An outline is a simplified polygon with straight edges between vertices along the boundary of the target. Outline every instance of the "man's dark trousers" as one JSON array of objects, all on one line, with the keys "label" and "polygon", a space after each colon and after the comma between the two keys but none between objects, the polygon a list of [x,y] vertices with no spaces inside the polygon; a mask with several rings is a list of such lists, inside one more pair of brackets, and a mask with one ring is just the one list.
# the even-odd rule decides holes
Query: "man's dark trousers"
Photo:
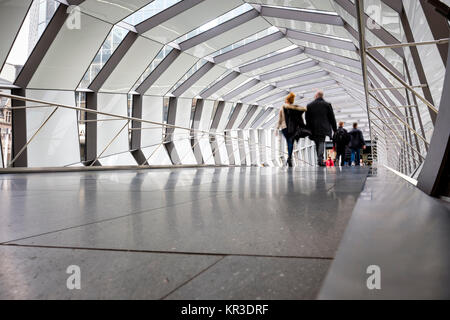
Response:
[{"label": "man's dark trousers", "polygon": [[325,140],[325,136],[315,136],[311,139],[315,142],[316,148],[317,160],[319,164],[323,165],[324,157]]},{"label": "man's dark trousers", "polygon": [[341,147],[338,146],[336,149],[336,154],[337,152],[336,159],[336,166],[340,158],[340,165],[343,166],[344,166],[345,160],[345,145]]}]

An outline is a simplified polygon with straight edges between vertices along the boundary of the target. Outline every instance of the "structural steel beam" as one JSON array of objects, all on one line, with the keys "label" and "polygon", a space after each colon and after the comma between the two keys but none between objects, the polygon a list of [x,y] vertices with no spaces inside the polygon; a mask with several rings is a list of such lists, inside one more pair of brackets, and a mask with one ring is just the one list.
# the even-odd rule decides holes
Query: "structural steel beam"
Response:
[{"label": "structural steel beam", "polygon": [[420,100],[427,105],[430,110],[437,114],[437,110],[432,103],[425,98],[423,97],[416,91],[406,82],[399,77],[395,75],[395,73],[386,66],[372,55],[371,53],[366,51],[366,54],[386,71],[389,73],[406,88],[411,92]]},{"label": "structural steel beam", "polygon": [[142,34],[155,27],[169,20],[179,14],[206,0],[183,0],[166,9],[155,15],[143,21],[135,26],[136,29],[139,34]]},{"label": "structural steel beam", "polygon": [[269,57],[257,60],[257,61],[246,64],[240,67],[239,68],[240,72],[242,73],[246,73],[262,67],[268,66],[268,65],[279,62],[298,55],[303,54],[304,50],[300,48],[294,48],[294,49],[273,55]]},{"label": "structural steel beam", "polygon": [[236,71],[234,71],[229,74],[220,80],[218,81],[208,88],[205,89],[201,92],[200,92],[199,96],[206,99],[227,84],[236,78],[240,75],[240,73]]},{"label": "structural steel beam", "polygon": [[191,127],[192,131],[191,130],[190,134],[193,138],[191,144],[193,148],[193,152],[195,157],[198,164],[204,164],[204,160],[203,157],[199,143],[199,138],[197,134],[196,135],[196,130],[199,130],[201,118],[203,113],[204,104],[204,100],[202,99],[197,99],[194,114],[194,116]]},{"label": "structural steel beam", "polygon": [[[397,76],[404,78],[404,77],[403,73],[396,69],[380,52],[376,51],[373,52],[373,53],[375,57],[376,57],[386,65],[397,74]],[[356,41],[359,39],[359,34],[350,24],[345,21],[344,26],[344,27]],[[366,40],[365,41],[365,46],[370,48],[371,44]],[[359,55],[360,54],[358,49],[357,51]]]},{"label": "structural steel beam", "polygon": [[253,101],[254,101],[259,97],[272,91],[278,88],[272,85],[269,85],[253,93],[242,98],[241,100],[243,103],[247,103]]},{"label": "structural steel beam", "polygon": [[279,18],[284,19],[324,24],[328,24],[333,25],[342,26],[343,23],[341,17],[335,14],[331,13],[319,12],[315,12],[311,10],[306,10],[294,8],[280,7],[269,6],[263,5],[261,8],[261,15],[267,17]]},{"label": "structural steel beam", "polygon": [[[362,24],[367,25],[368,20],[371,19],[370,22],[374,27],[370,31],[386,44],[399,44],[400,42],[389,32],[370,18],[367,14],[364,13],[364,7],[362,13]],[[352,16],[357,19],[359,14],[356,6],[349,0],[334,0],[334,2],[338,4]],[[394,50],[399,56],[403,58],[404,54],[402,48],[396,48],[392,50]],[[355,4],[357,1],[355,0]]]},{"label": "structural steel beam", "polygon": [[124,39],[122,41],[107,61],[96,76],[92,81],[88,88],[93,91],[99,91],[100,89],[111,74],[128,51],[137,39],[139,34],[132,32],[128,32]]},{"label": "structural steel beam", "polygon": [[[369,106],[370,108],[369,92],[368,90],[369,88],[367,76],[367,68],[365,52],[365,31],[364,8],[364,4],[363,0],[355,0],[357,20],[358,24],[359,42],[359,46],[361,54],[360,56],[362,73],[366,102],[366,108],[367,114],[369,121],[369,129],[371,141],[373,138],[371,130],[370,111]],[[372,159],[373,157],[373,151],[372,153]]]},{"label": "structural steel beam", "polygon": [[299,31],[288,29],[286,35],[286,37],[293,39],[319,44],[342,49],[352,51],[356,51],[356,48],[352,41],[348,40],[340,39],[339,38],[322,35],[311,33],[309,32]]},{"label": "structural steel beam", "polygon": [[175,96],[178,97],[180,96],[206,74],[215,66],[215,64],[211,62],[207,62],[195,72],[178,87],[171,93]]},{"label": "structural steel beam", "polygon": [[304,48],[304,53],[308,55],[310,55],[338,63],[342,64],[359,69],[360,67],[360,63],[359,61],[352,58],[347,57],[335,54],[320,50],[307,47]]},{"label": "structural steel beam", "polygon": [[239,56],[248,52],[252,51],[281,39],[284,38],[284,34],[279,31],[264,37],[241,46],[219,55],[213,58],[214,62],[218,64],[231,59]]},{"label": "structural steel beam", "polygon": [[261,108],[260,109],[259,107],[260,111],[255,118],[251,124],[246,127],[249,129],[254,129],[253,125],[257,122],[266,112],[267,111]]},{"label": "structural steel beam", "polygon": [[340,76],[344,76],[357,81],[361,80],[362,83],[362,75],[358,73],[342,68],[333,65],[329,63],[323,62],[319,62],[319,65],[321,68],[330,72],[334,72]]},{"label": "structural steel beam", "polygon": [[268,107],[261,116],[256,119],[255,120],[250,127],[254,129],[259,127],[269,116],[274,110],[274,108]]},{"label": "structural steel beam", "polygon": [[244,118],[238,128],[241,129],[245,129],[246,126],[255,113],[258,108],[259,107],[255,105],[251,105],[248,109],[246,116]]},{"label": "structural steel beam", "polygon": [[450,54],[447,61],[447,67],[442,96],[440,110],[436,122],[428,153],[422,169],[418,178],[418,187],[426,193],[432,196],[448,196],[450,192],[449,186],[450,160],[450,108],[448,108],[450,99]]},{"label": "structural steel beam", "polygon": [[259,79],[262,81],[266,81],[275,78],[282,76],[283,76],[296,72],[308,69],[318,65],[320,63],[319,62],[312,60],[314,61],[306,61],[290,66],[281,69],[277,69],[273,71],[269,72],[259,75]]},{"label": "structural steel beam", "polygon": [[320,71],[314,72],[300,75],[295,77],[283,80],[276,82],[276,86],[279,87],[284,87],[289,86],[296,85],[303,82],[316,79],[327,76],[329,72],[322,70]]},{"label": "structural steel beam", "polygon": [[326,81],[314,82],[314,83],[303,85],[291,88],[291,91],[296,92],[302,92],[313,89],[317,89],[336,84],[338,82],[335,80],[328,80]]},{"label": "structural steel beam", "polygon": [[259,17],[259,12],[253,9],[222,23],[212,28],[184,41],[179,43],[180,49],[184,51],[194,47],[211,39],[221,34],[245,23],[255,18]]},{"label": "structural steel beam", "polygon": [[402,1],[396,0],[381,0],[382,2],[398,13],[402,13],[401,12],[403,8],[403,4]]},{"label": "structural steel beam", "polygon": [[257,79],[252,79],[246,83],[234,89],[230,92],[223,96],[224,101],[228,101],[246,91],[250,89],[260,83],[261,81]]},{"label": "structural steel beam", "polygon": [[[26,145],[27,141],[27,123],[26,119],[27,113],[25,108],[21,109],[13,109],[12,112],[11,122],[12,130],[12,138],[11,155],[11,159],[16,158],[15,162],[13,164],[14,167],[28,167],[27,154],[27,148],[18,156],[18,154],[22,148]],[[25,101],[21,101],[16,99],[11,99],[11,104],[12,108],[16,108],[25,107],[26,104]],[[14,89],[10,91],[13,93],[11,94],[20,96],[25,97],[25,89]],[[9,165],[6,162],[5,165]]]},{"label": "structural steel beam", "polygon": [[[420,83],[425,85],[422,89],[425,99],[434,105],[434,101],[431,92],[422,62],[419,53],[418,48],[414,46],[410,46],[410,51],[418,77]],[[408,42],[414,42],[414,36],[408,19],[404,10],[403,10],[400,16],[405,36]],[[429,109],[429,113],[433,124],[434,125],[436,121],[436,114]],[[407,67],[407,63],[405,66]]]},{"label": "structural steel beam", "polygon": [[[146,93],[150,88],[158,79],[164,72],[178,57],[181,53],[181,51],[176,49],[172,49],[167,55],[146,78],[136,89],[136,93],[137,92],[142,95]],[[176,102],[175,107],[176,109]]]},{"label": "structural steel beam", "polygon": [[[449,37],[450,30],[449,27],[448,20],[442,15],[426,0],[419,0],[421,4],[426,20],[433,36],[435,40]],[[444,45],[438,45],[437,48],[439,51],[442,61],[443,65],[446,66],[447,59],[448,53],[448,46]],[[440,5],[445,5],[440,1]]]},{"label": "structural steel beam", "polygon": [[231,130],[233,127],[236,121],[236,120],[240,113],[242,109],[243,105],[242,103],[237,103],[235,106],[235,107],[225,128],[225,130]]},{"label": "structural steel beam", "polygon": [[285,97],[289,94],[289,91],[283,91],[281,92],[280,92],[257,101],[256,103],[259,105],[265,105],[276,100],[277,99]]},{"label": "structural steel beam", "polygon": [[36,44],[34,48],[16,79],[14,84],[22,88],[26,88],[31,80],[36,71],[51,45],[56,38],[59,32],[63,26],[69,14],[67,11],[68,5],[60,4],[54,14],[46,28]]}]

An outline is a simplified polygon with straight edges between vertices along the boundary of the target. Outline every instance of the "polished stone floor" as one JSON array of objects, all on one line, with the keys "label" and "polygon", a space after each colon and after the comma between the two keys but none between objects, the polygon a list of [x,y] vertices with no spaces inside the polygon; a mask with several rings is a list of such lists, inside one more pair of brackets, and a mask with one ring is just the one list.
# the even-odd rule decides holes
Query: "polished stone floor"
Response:
[{"label": "polished stone floor", "polygon": [[[411,184],[386,169],[378,169],[375,176],[367,178],[364,189],[361,193],[328,274],[319,295],[321,299],[450,299],[450,212],[448,204],[441,200],[430,197]],[[372,272],[366,272],[369,266],[379,266],[380,288],[368,290],[367,281]]]},{"label": "polished stone floor", "polygon": [[[90,172],[11,174],[0,176],[0,299],[98,299],[312,299],[316,298],[366,180],[368,170],[363,168],[293,168],[193,168]],[[81,275],[81,290],[70,290],[66,287],[67,269],[71,265],[80,266]]]}]

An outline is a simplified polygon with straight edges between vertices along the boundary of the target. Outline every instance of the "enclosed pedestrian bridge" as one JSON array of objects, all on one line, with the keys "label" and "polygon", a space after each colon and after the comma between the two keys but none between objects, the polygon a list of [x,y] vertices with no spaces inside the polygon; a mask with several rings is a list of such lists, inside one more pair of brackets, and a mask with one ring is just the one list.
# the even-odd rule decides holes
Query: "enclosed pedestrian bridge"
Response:
[{"label": "enclosed pedestrian bridge", "polygon": [[[167,0],[0,0],[0,298],[35,298],[258,299],[365,299],[450,298],[449,136],[450,132],[450,74],[448,64],[450,0]],[[295,104],[305,106],[313,101],[318,89],[332,105],[336,120],[349,130],[356,121],[366,141],[361,167],[317,167],[316,145],[307,137],[294,145],[293,169],[286,166],[287,143],[277,129],[279,112],[290,92],[296,93]],[[85,290],[67,290],[64,283],[68,265],[79,265]],[[367,285],[371,270],[381,271],[381,289]],[[334,156],[332,140],[326,140],[326,155]]]}]

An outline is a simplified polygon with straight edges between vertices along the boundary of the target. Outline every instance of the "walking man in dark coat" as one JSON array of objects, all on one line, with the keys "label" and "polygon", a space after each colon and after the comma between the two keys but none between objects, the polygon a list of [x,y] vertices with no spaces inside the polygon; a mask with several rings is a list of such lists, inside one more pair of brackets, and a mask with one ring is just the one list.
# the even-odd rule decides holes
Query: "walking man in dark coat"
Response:
[{"label": "walking man in dark coat", "polygon": [[315,142],[318,164],[320,166],[325,166],[324,161],[325,138],[328,136],[332,139],[332,131],[337,132],[337,127],[334,113],[331,104],[325,101],[323,91],[318,90],[315,96],[315,100],[309,104],[308,104],[305,116],[306,120],[306,124],[308,128],[312,133],[311,139]]},{"label": "walking man in dark coat", "polygon": [[344,166],[346,155],[345,156],[346,150],[346,146],[347,148],[350,141],[350,136],[347,131],[344,127],[344,122],[340,121],[342,122],[339,122],[339,126],[333,137],[333,141],[335,146],[336,152],[336,167],[338,164],[340,158],[340,166]]},{"label": "walking man in dark coat", "polygon": [[349,144],[351,151],[351,162],[355,162],[355,166],[360,166],[360,152],[361,148],[365,149],[366,147],[362,131],[357,128],[359,124],[355,123],[354,122],[353,127],[353,129],[348,133],[351,137],[350,146]]}]

